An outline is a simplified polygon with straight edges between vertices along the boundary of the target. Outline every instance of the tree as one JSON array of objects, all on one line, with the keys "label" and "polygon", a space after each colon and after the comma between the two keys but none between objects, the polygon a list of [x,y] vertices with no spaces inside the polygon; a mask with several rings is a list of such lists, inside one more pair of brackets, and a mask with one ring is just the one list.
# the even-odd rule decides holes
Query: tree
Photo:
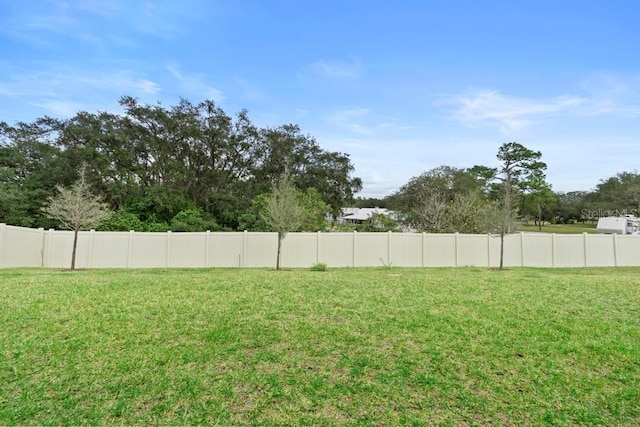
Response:
[{"label": "tree", "polygon": [[253,171],[255,191],[258,194],[265,191],[269,183],[283,175],[285,171],[290,174],[292,183],[299,189],[303,191],[309,188],[314,188],[321,195],[324,202],[331,206],[334,217],[338,216],[341,209],[352,202],[354,194],[362,188],[362,181],[358,178],[354,178],[350,176],[354,168],[347,154],[322,150],[315,139],[308,135],[303,135],[297,125],[290,124],[271,128],[261,130],[261,140],[264,147],[263,156],[257,164]]},{"label": "tree", "polygon": [[0,121],[0,222],[27,227],[52,227],[55,223],[47,218],[41,210],[47,201],[47,197],[55,191],[55,182],[64,185],[73,183],[73,169],[69,168],[61,150],[51,144],[51,139],[55,138],[54,121],[41,119],[31,124],[17,123],[14,127]]},{"label": "tree", "polygon": [[136,214],[123,210],[119,210],[114,212],[106,219],[100,222],[100,224],[96,228],[101,231],[136,231],[141,232],[146,231],[143,224]]},{"label": "tree", "polygon": [[383,199],[371,197],[356,197],[354,200],[354,207],[361,208],[389,208],[389,201],[387,197],[383,198]]},{"label": "tree", "polygon": [[299,192],[293,184],[290,175],[286,171],[281,177],[273,186],[271,193],[268,195],[266,203],[266,220],[269,226],[278,233],[278,239],[276,265],[276,270],[280,270],[281,245],[287,233],[298,228],[303,220],[303,215],[302,208],[298,200]]},{"label": "tree", "polygon": [[[328,217],[331,212],[331,208],[322,199],[320,194],[313,188],[309,188],[304,192],[297,190],[297,199],[301,212],[301,220],[298,227],[289,231],[313,232],[320,231],[326,231],[329,227]],[[267,204],[269,194],[258,194],[252,201],[252,206],[238,218],[239,228],[241,230],[260,232],[265,232],[276,231],[268,222],[266,219],[268,217]]]},{"label": "tree", "polygon": [[396,220],[387,215],[380,213],[373,213],[370,217],[355,227],[356,230],[362,232],[400,232],[402,231],[398,224]]},{"label": "tree", "polygon": [[269,128],[260,128],[252,123],[244,109],[232,117],[211,101],[195,103],[183,99],[173,106],[140,104],[135,98],[125,96],[120,101],[124,113],[80,112],[68,119],[41,118],[31,123],[18,123],[12,126],[0,121],[0,222],[33,227],[46,227],[54,225],[41,211],[48,197],[55,191],[55,184],[70,186],[76,178],[75,170],[84,162],[88,165],[86,181],[116,211],[123,210],[135,214],[142,223],[167,227],[179,212],[191,209],[203,211],[203,218],[215,220],[222,230],[235,230],[239,228],[239,219],[251,206],[252,200],[259,194],[269,193],[272,181],[288,169],[296,187],[303,191],[313,187],[335,215],[361,187],[361,180],[351,176],[354,168],[347,154],[323,150],[313,138],[302,133],[298,126],[290,124]]},{"label": "tree", "polygon": [[395,193],[389,197],[389,205],[401,213],[402,221],[408,226],[417,230],[432,233],[461,232],[472,233],[483,230],[478,213],[486,202],[482,190],[484,182],[475,175],[464,169],[459,169],[448,166],[440,166],[411,179]]},{"label": "tree", "polygon": [[594,192],[590,194],[587,198],[589,202],[589,207],[593,210],[611,215],[636,214],[640,211],[640,173],[636,172],[621,172],[605,180],[601,180]]},{"label": "tree", "polygon": [[302,217],[300,225],[296,231],[304,231],[308,232],[325,231],[329,228],[329,223],[328,218],[332,212],[331,206],[324,202],[320,193],[315,188],[309,187],[304,192],[300,191],[298,193],[298,201],[302,211]]},{"label": "tree", "polygon": [[209,230],[210,231],[219,231],[219,225],[212,219],[207,219],[202,211],[198,209],[188,209],[179,212],[170,222],[171,231],[182,232],[196,232]]},{"label": "tree", "polygon": [[270,226],[266,218],[268,217],[267,208],[267,194],[259,194],[253,198],[251,207],[238,217],[238,230],[242,231],[261,232],[275,231]]},{"label": "tree", "polygon": [[512,226],[517,217],[516,202],[518,196],[524,191],[533,187],[534,183],[544,179],[544,172],[546,168],[546,164],[540,161],[541,152],[531,150],[516,142],[505,143],[499,148],[497,156],[502,165],[497,168],[489,168],[485,166],[474,166],[471,170],[474,174],[492,184],[492,188],[497,196],[498,206],[500,214],[497,218],[499,222],[496,227],[499,231],[500,237],[500,269],[503,270],[504,256],[504,237],[512,231]]},{"label": "tree", "polygon": [[583,191],[571,191],[573,192],[559,193],[554,194],[557,200],[554,211],[554,221],[566,224],[577,221],[590,220],[596,217],[586,208],[587,198],[590,194],[590,193]]},{"label": "tree", "polygon": [[79,170],[79,178],[69,189],[61,186],[56,186],[59,193],[56,197],[50,197],[48,205],[43,210],[48,217],[59,222],[62,228],[74,231],[71,266],[71,270],[75,269],[76,254],[78,234],[79,231],[95,226],[110,215],[110,210],[106,203],[101,202],[101,198],[93,195],[89,186],[86,180],[86,167],[82,166]]},{"label": "tree", "polygon": [[543,224],[545,211],[557,201],[557,199],[552,190],[551,185],[547,183],[543,177],[536,175],[531,182],[531,186],[528,193],[525,198],[525,203],[532,205],[536,219],[535,221],[537,224],[540,231]]}]

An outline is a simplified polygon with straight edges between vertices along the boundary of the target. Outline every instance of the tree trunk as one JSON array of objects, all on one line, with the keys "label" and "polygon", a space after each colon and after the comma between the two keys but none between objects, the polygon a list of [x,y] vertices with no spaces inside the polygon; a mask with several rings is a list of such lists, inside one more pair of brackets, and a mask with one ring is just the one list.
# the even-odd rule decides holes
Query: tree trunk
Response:
[{"label": "tree trunk", "polygon": [[500,264],[499,269],[502,270],[503,269],[504,247],[504,240],[505,234],[510,233],[511,219],[511,211],[512,207],[511,194],[512,189],[511,186],[511,179],[509,175],[505,184],[504,204],[503,209],[502,215],[503,214],[501,230],[500,237]]},{"label": "tree trunk", "polygon": [[75,229],[74,232],[74,236],[72,254],[71,266],[71,270],[75,270],[76,252],[77,246],[78,234],[79,230]]},{"label": "tree trunk", "polygon": [[284,235],[283,234],[279,232],[278,235],[277,257],[276,264],[276,270],[280,270],[280,264],[281,248],[281,244],[284,237]]},{"label": "tree trunk", "polygon": [[538,225],[539,231],[541,231],[542,225],[542,208],[543,207],[539,206],[538,219]]}]

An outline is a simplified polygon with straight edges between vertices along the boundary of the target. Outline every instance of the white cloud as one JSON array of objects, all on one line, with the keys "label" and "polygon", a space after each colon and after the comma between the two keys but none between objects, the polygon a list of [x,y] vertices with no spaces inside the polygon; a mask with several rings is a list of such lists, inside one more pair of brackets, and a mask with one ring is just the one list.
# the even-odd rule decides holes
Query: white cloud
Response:
[{"label": "white cloud", "polygon": [[[82,42],[102,48],[102,41],[105,35],[103,31],[95,31],[105,25],[97,24],[95,18],[106,18],[102,11],[113,9],[118,3],[114,1],[105,2],[89,1],[73,1],[71,2],[46,2],[34,3],[27,6],[17,5],[5,15],[4,19],[0,18],[0,31],[11,37],[36,46],[48,46],[52,48],[58,48],[55,36],[62,36],[75,39]],[[97,14],[99,7],[101,12]]]},{"label": "white cloud", "polygon": [[600,86],[598,90],[592,89],[588,95],[564,95],[546,99],[539,99],[509,96],[494,90],[479,90],[452,97],[445,102],[439,104],[452,105],[454,117],[468,127],[496,127],[502,134],[510,134],[528,127],[534,124],[560,116],[587,117],[601,115],[613,115],[624,118],[640,116],[640,106],[637,99],[629,99],[630,89],[619,81],[603,80],[605,87]]},{"label": "white cloud", "polygon": [[16,102],[34,106],[44,110],[46,114],[50,114],[61,117],[69,117],[82,110],[89,111],[113,109],[122,95],[130,95],[144,98],[157,94],[160,90],[159,84],[133,71],[124,69],[106,69],[102,68],[98,70],[75,68],[55,63],[41,62],[31,64],[31,68],[16,68],[6,67],[7,75],[0,75],[0,97],[8,98],[3,104],[8,104]]},{"label": "white cloud", "polygon": [[218,102],[222,102],[226,97],[222,91],[208,84],[204,75],[200,74],[186,74],[180,71],[177,65],[170,64],[165,67],[169,72],[178,82],[180,89],[186,92],[185,96],[188,94],[197,96],[199,99],[203,97]]},{"label": "white cloud", "polygon": [[262,92],[258,89],[245,80],[235,75],[234,80],[240,88],[244,97],[251,100],[255,100],[262,99],[264,96]]},{"label": "white cloud", "polygon": [[72,117],[80,111],[85,111],[88,109],[86,104],[75,102],[70,101],[54,100],[44,100],[40,101],[36,101],[29,104],[47,111],[51,115],[59,117]]},{"label": "white cloud", "polygon": [[341,132],[347,131],[353,134],[368,136],[372,136],[386,132],[392,132],[398,128],[398,119],[394,117],[372,114],[371,110],[367,108],[357,107],[349,107],[335,110],[327,115],[326,122]]},{"label": "white cloud", "polygon": [[370,127],[362,124],[362,120],[367,118],[371,110],[364,108],[349,108],[336,111],[330,114],[328,118],[328,122],[339,128],[354,133],[362,135],[371,136],[375,134],[375,130],[374,127]]},{"label": "white cloud", "polygon": [[309,66],[310,70],[315,74],[323,77],[341,79],[353,79],[359,77],[363,72],[363,66],[359,61],[355,60],[348,62],[330,62],[323,60],[319,60]]},{"label": "white cloud", "polygon": [[160,91],[158,84],[148,79],[138,76],[133,71],[116,69],[106,70],[75,69],[55,64],[40,64],[42,69],[29,72],[25,70],[14,69],[5,82],[0,82],[0,94],[7,96],[33,96],[50,97],[61,96],[65,94],[80,94],[93,93],[111,90],[124,94],[154,94]]},{"label": "white cloud", "polygon": [[186,33],[190,28],[192,22],[200,20],[216,7],[212,2],[204,2],[197,0],[190,1],[188,7],[179,2],[164,0],[160,1],[90,0],[69,0],[61,2],[16,2],[8,7],[4,14],[0,15],[0,32],[11,38],[36,46],[58,48],[59,42],[55,36],[74,39],[98,49],[108,48],[111,44],[128,46],[134,44],[134,38],[141,33],[164,39],[173,39]]},{"label": "white cloud", "polygon": [[455,105],[454,116],[468,127],[491,126],[497,126],[501,133],[507,134],[520,130],[543,118],[548,116],[573,110],[587,102],[584,98],[569,96],[561,96],[546,100],[537,100],[505,96],[496,91],[488,90],[484,90],[465,95],[458,95],[450,101]]},{"label": "white cloud", "polygon": [[158,85],[154,82],[146,79],[142,79],[142,80],[137,81],[137,86],[140,91],[149,94],[153,94],[158,93],[159,89]]},{"label": "white cloud", "polygon": [[[478,158],[468,147],[477,146],[483,142],[475,140],[471,143],[456,141],[451,143],[418,135],[403,137],[388,136],[383,137],[362,135],[344,136],[335,136],[324,134],[319,130],[317,139],[325,149],[340,151],[347,151],[355,167],[354,176],[360,177],[363,181],[363,188],[359,195],[370,197],[383,197],[392,193],[405,184],[412,176],[416,176],[429,169],[445,164],[460,167],[471,167]],[[444,145],[447,149],[437,149]],[[496,156],[491,153],[490,158]]]},{"label": "white cloud", "polygon": [[589,110],[584,112],[585,115],[590,115],[609,114],[624,118],[630,118],[640,116],[640,75],[628,75],[624,76],[608,74],[597,74],[584,79],[579,86],[581,90],[585,92],[592,101]]}]

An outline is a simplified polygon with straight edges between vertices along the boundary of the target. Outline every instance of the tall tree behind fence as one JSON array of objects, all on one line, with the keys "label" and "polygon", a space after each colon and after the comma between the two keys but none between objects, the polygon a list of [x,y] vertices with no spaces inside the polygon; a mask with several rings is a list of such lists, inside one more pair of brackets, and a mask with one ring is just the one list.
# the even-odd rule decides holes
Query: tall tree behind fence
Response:
[{"label": "tall tree behind fence", "polygon": [[[465,234],[354,233],[290,233],[282,244],[282,266],[290,268],[304,268],[320,262],[332,267],[365,267],[389,265],[403,267],[459,267],[466,266],[495,267],[499,265],[500,245],[498,236]],[[223,267],[275,267],[278,237],[276,233],[231,232],[177,233],[106,232],[87,231],[80,233],[78,241],[77,268]],[[532,233],[520,233],[505,236],[505,266],[556,267],[640,266],[640,236],[631,236],[587,234],[567,235]],[[70,261],[74,232],[24,228],[0,224],[0,268],[29,267],[67,268]]]}]

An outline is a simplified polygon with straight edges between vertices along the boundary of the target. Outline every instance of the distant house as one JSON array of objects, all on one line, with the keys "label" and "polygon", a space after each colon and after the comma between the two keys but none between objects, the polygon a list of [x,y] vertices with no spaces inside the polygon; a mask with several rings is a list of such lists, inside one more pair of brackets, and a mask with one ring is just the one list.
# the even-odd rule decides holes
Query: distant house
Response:
[{"label": "distant house", "polygon": [[397,219],[395,212],[389,210],[385,208],[377,208],[344,208],[341,210],[341,214],[337,221],[343,224],[360,224],[369,219],[375,214],[384,215],[389,217],[393,219]]}]

